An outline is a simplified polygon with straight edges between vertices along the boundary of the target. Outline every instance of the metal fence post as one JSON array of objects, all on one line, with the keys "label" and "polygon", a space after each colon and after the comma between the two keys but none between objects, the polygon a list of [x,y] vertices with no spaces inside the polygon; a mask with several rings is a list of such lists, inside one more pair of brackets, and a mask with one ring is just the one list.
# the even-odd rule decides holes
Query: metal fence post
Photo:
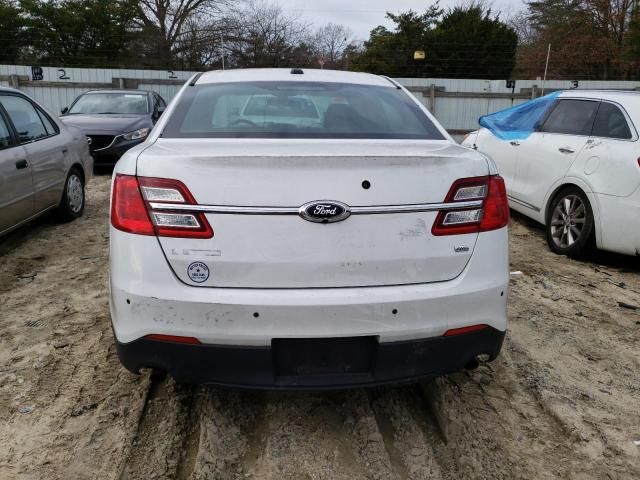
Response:
[{"label": "metal fence post", "polygon": [[14,75],[9,75],[9,80],[8,78],[9,84],[9,86],[15,89],[19,89],[20,83],[20,79],[18,75],[12,74]]},{"label": "metal fence post", "polygon": [[429,93],[429,105],[428,109],[433,115],[435,111],[435,84],[431,84],[430,86]]}]

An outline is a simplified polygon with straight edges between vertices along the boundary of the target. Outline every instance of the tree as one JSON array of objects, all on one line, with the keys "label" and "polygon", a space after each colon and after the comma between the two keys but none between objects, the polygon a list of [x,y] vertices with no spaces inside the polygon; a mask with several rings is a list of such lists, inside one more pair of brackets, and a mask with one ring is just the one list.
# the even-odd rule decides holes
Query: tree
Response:
[{"label": "tree", "polygon": [[518,38],[514,29],[500,20],[499,15],[492,16],[491,9],[486,9],[480,4],[476,3],[465,7],[455,7],[446,13],[431,36],[431,42],[427,64],[433,70],[433,76],[439,77],[470,78],[509,78],[515,65]]},{"label": "tree", "polygon": [[363,52],[355,58],[353,63],[354,69],[395,76],[419,76],[424,74],[424,63],[414,59],[414,51],[419,50],[424,50],[429,38],[443,13],[437,2],[421,14],[411,10],[397,15],[387,12],[386,17],[396,24],[395,28],[392,32],[383,26],[378,26],[371,31],[370,37],[364,44]]},{"label": "tree", "polygon": [[[422,15],[411,10],[397,15],[387,13],[387,17],[395,23],[395,28],[391,31],[381,25],[373,29],[362,53],[356,56],[353,63],[356,69],[396,76],[426,76],[476,78],[508,78],[514,65],[518,38],[514,29],[502,21],[481,3],[473,3],[463,7],[456,7],[445,12],[435,2]],[[426,51],[426,60],[413,58],[416,50]]]},{"label": "tree", "polygon": [[9,64],[18,62],[22,48],[27,45],[27,38],[24,31],[24,21],[21,15],[21,10],[14,2],[5,0],[0,0],[0,31],[2,34],[3,47],[0,51],[0,63]]},{"label": "tree", "polygon": [[142,67],[176,69],[196,69],[221,68],[223,61],[227,67],[268,67],[289,66],[318,67],[318,57],[327,58],[327,65],[336,68],[343,66],[344,51],[354,54],[355,50],[349,47],[351,32],[344,26],[329,24],[312,33],[309,24],[296,16],[287,14],[276,4],[263,0],[237,2],[230,0],[0,0],[0,26],[6,46],[0,51],[1,61],[9,63],[24,61],[31,63],[67,66]]},{"label": "tree", "polygon": [[594,79],[631,78],[638,74],[638,53],[640,49],[633,46],[638,44],[639,35],[634,35],[634,0],[535,0],[527,3],[527,12],[525,18],[530,24],[531,36],[523,42],[518,57],[518,72],[523,75],[540,75],[546,59],[547,46],[551,43],[551,52],[548,76],[559,78],[590,78]]},{"label": "tree", "polygon": [[48,62],[55,62],[67,65],[116,65],[125,58],[128,35],[126,27],[133,14],[132,1],[80,0],[46,1],[42,0],[22,0],[21,6],[25,19],[25,34],[31,46],[31,54],[41,61]]},{"label": "tree", "polygon": [[315,52],[326,68],[339,68],[343,63],[345,52],[347,48],[352,42],[352,33],[350,29],[342,25],[328,23],[316,31],[312,41]]},{"label": "tree", "polygon": [[231,57],[239,67],[268,67],[307,66],[312,62],[313,54],[308,38],[309,26],[294,15],[286,15],[279,5],[260,2],[252,2],[237,11],[228,23],[232,24],[231,32],[228,41],[228,48]]},{"label": "tree", "polygon": [[186,64],[184,59],[200,63],[193,55],[194,45],[200,45],[204,42],[214,42],[219,31],[211,28],[212,19],[222,17],[231,3],[229,0],[136,0],[136,13],[131,23],[136,34],[134,44],[136,53],[144,66],[164,66],[168,68]]}]

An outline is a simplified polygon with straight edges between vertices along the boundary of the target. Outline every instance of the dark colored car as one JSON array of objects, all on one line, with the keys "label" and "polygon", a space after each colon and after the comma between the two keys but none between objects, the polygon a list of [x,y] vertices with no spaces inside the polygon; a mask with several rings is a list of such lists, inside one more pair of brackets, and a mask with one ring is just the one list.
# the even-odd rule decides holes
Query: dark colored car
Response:
[{"label": "dark colored car", "polygon": [[125,151],[138,144],[143,142],[166,107],[166,102],[161,96],[154,92],[141,90],[101,90],[87,92],[77,97],[69,107],[63,109],[61,119],[66,125],[77,127],[90,139],[90,149],[96,165],[114,165]]}]

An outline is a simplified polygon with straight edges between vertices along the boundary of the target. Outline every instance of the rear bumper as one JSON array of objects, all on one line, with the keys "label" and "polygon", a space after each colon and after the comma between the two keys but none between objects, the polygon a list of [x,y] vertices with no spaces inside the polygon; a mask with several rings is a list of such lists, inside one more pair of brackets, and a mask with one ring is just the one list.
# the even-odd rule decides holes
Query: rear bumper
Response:
[{"label": "rear bumper", "polygon": [[[296,357],[296,353],[282,355],[281,347],[267,346],[212,345],[190,345],[152,340],[143,338],[127,343],[117,342],[117,351],[122,364],[129,370],[137,374],[144,367],[156,368],[169,372],[178,382],[193,384],[208,384],[238,388],[281,390],[309,390],[347,388],[387,384],[408,383],[462,370],[480,354],[487,354],[492,361],[500,352],[505,332],[489,327],[482,330],[447,337],[443,336],[409,341],[378,343],[374,338],[360,358],[366,358],[366,366],[354,372],[344,371],[306,374],[314,368],[312,357],[326,357],[326,351],[319,348],[303,354],[304,360]],[[361,352],[349,352],[357,356]]]},{"label": "rear bumper", "polygon": [[115,336],[119,342],[128,343],[150,334],[174,335],[195,337],[204,344],[227,345],[270,346],[273,338],[317,338],[375,336],[382,343],[438,337],[450,329],[479,324],[487,324],[500,331],[506,330],[506,308],[508,280],[507,233],[505,229],[482,233],[478,238],[473,257],[461,275],[450,281],[428,284],[357,288],[273,289],[201,288],[186,285],[176,278],[162,254],[156,238],[125,233],[111,228],[110,308]]},{"label": "rear bumper", "polygon": [[629,255],[640,255],[640,186],[635,192],[626,197],[619,197],[610,195],[596,194],[599,207],[601,237],[599,247],[606,250]]}]

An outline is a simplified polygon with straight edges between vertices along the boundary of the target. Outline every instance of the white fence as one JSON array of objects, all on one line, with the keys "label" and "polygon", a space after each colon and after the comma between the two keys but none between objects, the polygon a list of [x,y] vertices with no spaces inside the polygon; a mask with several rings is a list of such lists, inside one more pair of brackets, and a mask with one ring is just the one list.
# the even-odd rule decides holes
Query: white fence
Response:
[{"label": "white fence", "polygon": [[[543,82],[539,79],[533,80],[516,80],[513,87],[508,88],[505,80],[439,79],[398,78],[397,81],[415,93],[421,93],[423,103],[428,106],[444,127],[456,136],[477,128],[480,116],[498,111],[542,95]],[[629,90],[640,89],[640,81],[581,81],[577,82],[577,89],[612,89]],[[574,81],[547,80],[544,84],[544,92],[575,88]]]},{"label": "white fence", "polygon": [[[156,91],[169,102],[184,82],[196,72],[123,69],[101,69],[0,65],[0,86],[11,86],[27,93],[54,113],[69,105],[78,95],[90,89],[123,88],[138,88]],[[516,80],[514,87],[507,87],[505,80],[430,79],[399,78],[396,80],[413,92],[435,115],[442,124],[456,137],[476,128],[479,117],[542,95],[542,80]],[[640,82],[626,81],[579,81],[578,89],[640,89]],[[545,83],[545,91],[574,88],[573,82],[552,80]]]},{"label": "white fence", "polygon": [[61,109],[69,105],[78,95],[91,89],[128,88],[136,88],[156,91],[168,101],[172,98],[187,79],[197,72],[120,69],[57,68],[51,67],[0,65],[0,86],[10,86],[22,90],[54,113],[59,113]]}]

